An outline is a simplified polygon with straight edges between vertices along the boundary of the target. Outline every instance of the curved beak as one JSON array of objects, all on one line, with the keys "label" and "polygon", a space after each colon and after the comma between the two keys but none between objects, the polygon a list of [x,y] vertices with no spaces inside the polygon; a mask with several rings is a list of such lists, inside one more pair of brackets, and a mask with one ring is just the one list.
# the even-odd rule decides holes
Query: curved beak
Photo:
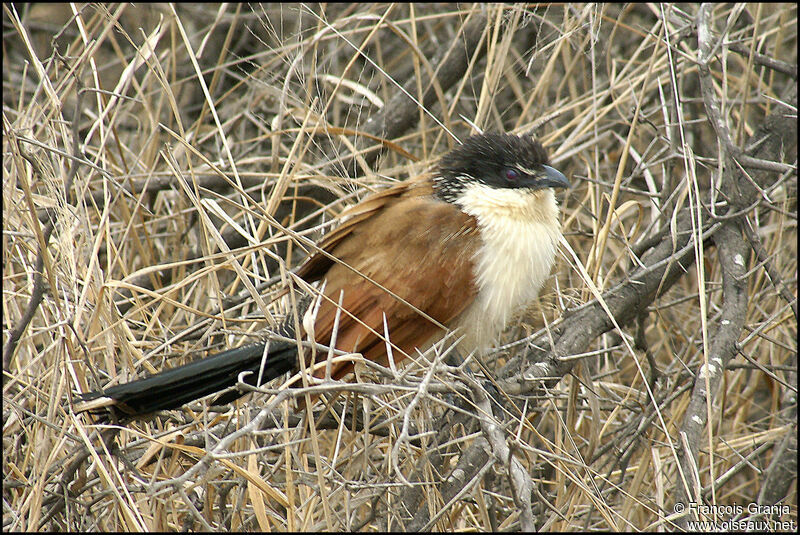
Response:
[{"label": "curved beak", "polygon": [[540,187],[561,188],[567,188],[571,185],[564,174],[554,168],[547,165],[541,165],[544,170],[544,175],[538,182]]}]

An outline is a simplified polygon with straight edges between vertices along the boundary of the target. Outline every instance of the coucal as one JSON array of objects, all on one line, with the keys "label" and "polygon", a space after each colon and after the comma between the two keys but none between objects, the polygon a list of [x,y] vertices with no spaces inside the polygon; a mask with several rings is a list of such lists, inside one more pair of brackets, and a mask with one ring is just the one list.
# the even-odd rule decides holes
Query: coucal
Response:
[{"label": "coucal", "polygon": [[[340,301],[341,305],[334,347],[388,365],[386,331],[396,362],[430,346],[445,334],[444,327],[462,337],[458,349],[465,354],[486,349],[505,327],[513,314],[536,298],[553,265],[560,236],[559,212],[553,190],[570,186],[564,175],[550,166],[543,146],[530,136],[486,133],[469,137],[465,142],[442,157],[434,170],[371,196],[343,212],[339,225],[319,241],[319,250],[309,255],[296,274],[309,283],[320,281],[321,297],[316,305],[309,306],[303,317],[301,335],[329,347]],[[84,395],[78,409],[132,416],[178,407],[188,402],[235,386],[241,375],[249,384],[263,383],[299,368],[297,344],[266,341],[229,350],[149,377]],[[332,378],[341,379],[354,369],[351,362],[339,362],[330,369]],[[233,388],[216,401],[229,402],[244,394]],[[317,359],[325,359],[328,353],[317,351]],[[324,366],[314,374],[324,375]]]}]

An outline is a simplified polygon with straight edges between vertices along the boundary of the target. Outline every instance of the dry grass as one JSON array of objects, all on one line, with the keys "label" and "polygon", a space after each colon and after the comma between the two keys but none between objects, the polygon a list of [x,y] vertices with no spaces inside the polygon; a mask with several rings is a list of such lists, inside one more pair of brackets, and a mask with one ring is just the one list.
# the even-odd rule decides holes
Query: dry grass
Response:
[{"label": "dry grass", "polygon": [[[409,527],[454,530],[518,529],[529,511],[540,530],[652,530],[685,527],[673,513],[682,480],[708,504],[743,506],[739,519],[761,520],[746,508],[752,503],[781,503],[776,520],[797,522],[796,462],[775,466],[786,446],[796,454],[797,145],[767,156],[785,166],[752,178],[763,188],[741,216],[762,248],[745,259],[747,297],[735,351],[703,411],[692,474],[680,468],[693,408],[695,376],[711,356],[726,318],[717,218],[729,208],[718,132],[708,114],[699,78],[698,7],[631,5],[514,6],[337,4],[322,6],[183,5],[172,7],[86,5],[74,16],[68,5],[3,7],[3,335],[5,348],[34,300],[39,304],[4,367],[3,420],[4,530],[373,530]],[[504,336],[506,344],[538,331],[558,337],[563,310],[575,308],[625,281],[641,260],[634,250],[688,208],[697,215],[695,234],[712,227],[708,240],[694,240],[691,267],[632,320],[593,340],[570,373],[542,396],[511,396],[496,428],[444,408],[486,406],[464,370],[444,366],[435,351],[402,369],[406,376],[387,380],[368,368],[358,369],[360,387],[329,394],[331,412],[295,410],[294,390],[273,399],[257,393],[223,416],[203,411],[203,403],[113,432],[71,411],[74,394],[178,364],[207,349],[239,345],[292,310],[290,297],[276,297],[304,256],[304,236],[313,240],[342,207],[427,165],[455,142],[445,129],[462,138],[473,123],[484,130],[535,131],[574,186],[561,201],[566,242],[547,300]],[[742,149],[796,83],[797,5],[715,5],[710,16],[713,94],[734,144]],[[385,154],[376,163],[368,118],[402,113],[399,84],[418,100],[444,49],[465,39],[458,31],[482,15],[482,52],[387,141]],[[519,343],[483,361],[491,372],[523,352]],[[722,521],[735,517],[716,509],[701,518]],[[519,467],[531,488],[508,476]],[[260,418],[269,424],[257,432],[245,427]],[[759,54],[784,62],[767,67]],[[499,452],[508,443],[513,461]]]}]

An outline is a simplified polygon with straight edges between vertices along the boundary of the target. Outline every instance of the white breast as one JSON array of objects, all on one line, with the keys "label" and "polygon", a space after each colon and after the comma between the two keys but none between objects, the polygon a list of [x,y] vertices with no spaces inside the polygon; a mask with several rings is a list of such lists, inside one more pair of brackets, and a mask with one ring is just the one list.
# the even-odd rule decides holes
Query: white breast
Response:
[{"label": "white breast", "polygon": [[455,326],[460,327],[465,337],[461,344],[466,351],[486,349],[505,328],[512,316],[536,298],[542,285],[549,275],[555,259],[557,244],[561,234],[557,205],[552,189],[529,192],[512,189],[500,189],[477,184],[468,187],[457,201],[464,212],[476,218],[482,242],[474,260],[478,285],[478,294],[473,304],[463,312]]}]

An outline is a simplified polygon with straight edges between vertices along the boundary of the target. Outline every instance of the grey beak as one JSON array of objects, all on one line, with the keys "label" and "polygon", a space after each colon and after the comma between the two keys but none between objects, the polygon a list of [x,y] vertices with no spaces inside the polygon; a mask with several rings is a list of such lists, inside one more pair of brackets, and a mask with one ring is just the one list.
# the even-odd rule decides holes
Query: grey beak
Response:
[{"label": "grey beak", "polygon": [[544,173],[544,177],[539,181],[539,185],[543,187],[558,188],[569,188],[570,184],[564,174],[554,168],[547,165],[543,165]]}]

